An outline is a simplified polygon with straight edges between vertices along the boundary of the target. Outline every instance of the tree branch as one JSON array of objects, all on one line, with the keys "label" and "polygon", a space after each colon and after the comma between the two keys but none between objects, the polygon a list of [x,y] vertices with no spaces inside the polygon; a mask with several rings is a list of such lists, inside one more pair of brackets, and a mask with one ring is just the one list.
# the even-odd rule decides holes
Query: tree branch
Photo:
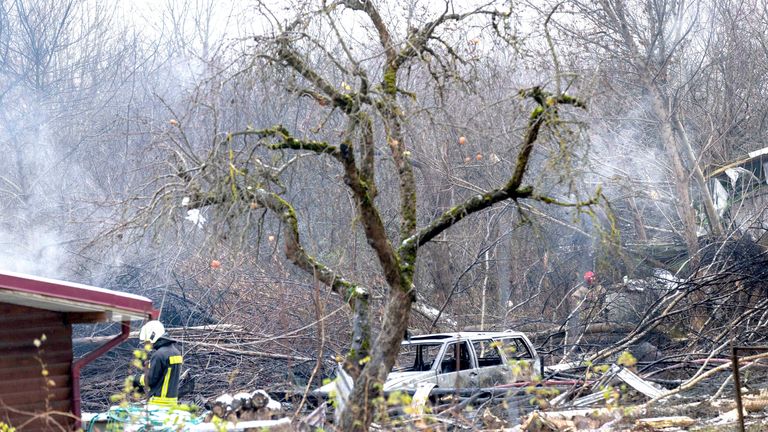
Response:
[{"label": "tree branch", "polygon": [[450,227],[471,214],[489,207],[499,202],[509,199],[530,198],[553,204],[575,207],[591,205],[597,203],[601,195],[599,191],[594,197],[587,201],[578,203],[567,203],[558,201],[550,197],[534,194],[531,186],[521,187],[522,179],[528,167],[530,156],[532,152],[541,127],[548,115],[556,117],[557,113],[556,108],[558,104],[571,105],[582,108],[586,108],[586,104],[582,101],[567,95],[552,96],[538,87],[519,92],[522,95],[534,99],[538,105],[531,113],[523,145],[518,155],[514,172],[510,179],[503,187],[472,197],[463,203],[447,211],[417,233],[403,241],[400,249],[404,250],[420,247]]},{"label": "tree branch", "polygon": [[[301,244],[299,234],[297,217],[293,208],[289,203],[276,194],[257,187],[256,189],[240,190],[244,202],[256,202],[260,205],[272,211],[282,222],[285,241],[285,256],[298,267],[310,274],[314,274],[320,281],[330,287],[332,291],[342,296],[348,303],[357,297],[367,298],[368,294],[367,289],[347,280],[339,274],[313,257],[306,253]],[[197,193],[190,197],[189,208],[197,208],[224,203],[232,200],[232,195],[226,192],[205,194]]]},{"label": "tree branch", "polygon": [[341,162],[341,154],[338,148],[322,141],[308,140],[303,140],[293,137],[288,130],[281,125],[277,125],[271,128],[258,130],[252,129],[248,129],[241,131],[230,133],[227,138],[232,138],[238,136],[256,136],[260,138],[265,138],[272,137],[280,140],[281,142],[269,145],[268,148],[276,150],[279,149],[305,150],[311,151],[320,154],[328,154]]},{"label": "tree branch", "polygon": [[[296,52],[289,48],[286,34],[281,36],[277,39],[278,47],[278,57],[288,65],[329,97],[334,105],[343,111],[349,113],[353,111],[357,104],[352,96],[340,92],[325,79],[313,69],[309,67],[303,59]],[[370,100],[366,96],[358,95],[359,100],[370,103]]]}]

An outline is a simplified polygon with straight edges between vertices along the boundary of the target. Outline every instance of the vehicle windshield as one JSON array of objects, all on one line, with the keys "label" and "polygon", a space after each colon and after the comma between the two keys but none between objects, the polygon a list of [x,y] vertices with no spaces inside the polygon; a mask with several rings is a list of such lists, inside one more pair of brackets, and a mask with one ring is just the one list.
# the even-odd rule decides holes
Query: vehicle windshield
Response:
[{"label": "vehicle windshield", "polygon": [[392,371],[395,372],[403,372],[426,371],[431,370],[437,356],[442,345],[441,343],[409,343],[407,344],[402,344],[398,357]]}]

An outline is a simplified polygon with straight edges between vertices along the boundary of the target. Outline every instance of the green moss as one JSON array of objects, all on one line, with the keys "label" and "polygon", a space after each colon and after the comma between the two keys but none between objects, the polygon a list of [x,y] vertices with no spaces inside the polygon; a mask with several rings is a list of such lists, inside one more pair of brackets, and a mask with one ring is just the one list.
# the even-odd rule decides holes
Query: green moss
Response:
[{"label": "green moss", "polygon": [[367,181],[361,178],[359,179],[359,183],[362,189],[366,191],[370,190],[369,189],[369,185]]},{"label": "green moss", "polygon": [[417,257],[417,248],[412,244],[399,250],[400,254],[397,258],[398,262],[397,264],[400,271],[400,280],[401,288],[404,292],[408,292],[411,288],[413,281],[415,269],[414,264]]},{"label": "green moss", "polygon": [[383,79],[384,89],[385,93],[392,95],[395,95],[397,91],[396,80],[397,82],[397,70],[392,67],[388,67],[384,75]]},{"label": "green moss", "polygon": [[369,192],[369,188],[367,184],[361,180],[360,183],[362,189],[361,200],[361,204],[366,207],[373,207],[374,205],[373,198]]},{"label": "green moss", "polygon": [[460,206],[455,206],[448,210],[447,215],[451,220],[454,220],[462,215],[462,213],[466,211],[466,208],[462,205],[458,205]]},{"label": "green moss", "polygon": [[586,102],[580,99],[565,94],[561,94],[558,99],[558,103],[574,105],[574,106],[579,107],[585,109],[587,108]]},{"label": "green moss", "polygon": [[334,104],[343,110],[344,112],[349,113],[353,112],[355,107],[355,101],[352,94],[343,94],[339,93],[333,98]]},{"label": "green moss", "polygon": [[519,196],[526,195],[530,195],[533,191],[533,187],[531,186],[523,186],[517,190],[517,195]]},{"label": "green moss", "polygon": [[416,101],[417,99],[417,94],[414,92],[409,91],[401,89],[398,89],[399,92],[409,97],[411,100]]},{"label": "green moss", "polygon": [[544,108],[541,106],[537,106],[532,112],[530,116],[530,120],[535,120],[544,113]]},{"label": "green moss", "polygon": [[284,215],[286,219],[290,225],[292,230],[298,234],[298,227],[297,218],[294,210],[288,202],[282,198],[276,195],[273,196],[280,202],[284,209]]}]

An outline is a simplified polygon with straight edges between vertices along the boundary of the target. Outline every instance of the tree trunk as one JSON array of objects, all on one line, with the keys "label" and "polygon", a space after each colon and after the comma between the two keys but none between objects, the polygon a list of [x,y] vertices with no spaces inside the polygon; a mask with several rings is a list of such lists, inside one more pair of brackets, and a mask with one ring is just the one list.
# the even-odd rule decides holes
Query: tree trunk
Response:
[{"label": "tree trunk", "polygon": [[675,129],[683,145],[684,153],[687,155],[692,168],[692,173],[698,184],[700,191],[711,233],[716,237],[721,237],[723,234],[723,228],[716,210],[711,196],[707,187],[706,180],[696,158],[692,147],[688,139],[682,124],[678,117],[675,115],[674,122]]},{"label": "tree trunk", "polygon": [[509,308],[508,303],[511,297],[511,288],[512,284],[511,275],[512,274],[511,249],[512,237],[510,236],[501,240],[498,245],[496,272],[498,283],[497,299],[499,307],[502,312],[502,328],[506,328],[507,324],[507,316],[506,312]]},{"label": "tree trunk", "polygon": [[352,340],[352,344],[349,352],[345,360],[345,369],[353,378],[357,378],[360,373],[360,361],[369,355],[370,331],[369,302],[368,295],[361,296],[359,295],[354,298],[354,311]]},{"label": "tree trunk", "polygon": [[632,195],[628,199],[628,204],[633,216],[633,222],[637,239],[642,242],[648,242],[648,237],[647,233],[645,229],[644,222],[642,215],[635,199]]},{"label": "tree trunk", "polygon": [[684,167],[680,154],[673,123],[673,117],[667,101],[656,84],[650,81],[650,77],[646,77],[646,87],[651,94],[653,111],[659,122],[659,129],[662,143],[669,158],[674,177],[675,207],[682,223],[683,237],[692,265],[695,266],[699,246],[697,234],[697,226],[695,212],[690,194],[690,175]]},{"label": "tree trunk", "polygon": [[384,402],[382,387],[375,383],[383,383],[392,367],[399,352],[401,340],[407,329],[412,301],[412,294],[399,289],[393,288],[388,299],[381,330],[374,345],[370,361],[366,365],[356,380],[345,409],[342,415],[338,429],[342,431],[356,431],[365,432],[373,419],[375,404]]}]

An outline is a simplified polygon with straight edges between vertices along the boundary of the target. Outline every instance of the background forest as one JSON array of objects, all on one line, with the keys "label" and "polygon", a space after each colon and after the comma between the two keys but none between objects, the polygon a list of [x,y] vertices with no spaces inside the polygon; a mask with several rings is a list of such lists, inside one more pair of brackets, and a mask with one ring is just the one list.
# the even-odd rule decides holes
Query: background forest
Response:
[{"label": "background forest", "polygon": [[[70,280],[145,295],[155,302],[167,327],[233,324],[227,337],[199,336],[185,347],[190,367],[208,370],[196,385],[201,397],[237,387],[306,385],[319,357],[316,384],[337,356],[364,355],[387,331],[396,343],[403,333],[385,324],[398,288],[406,292],[405,325],[414,333],[476,329],[520,328],[536,334],[556,359],[573,346],[552,336],[565,326],[579,302],[572,296],[589,270],[604,287],[654,277],[678,285],[639,307],[638,320],[611,342],[618,350],[663,327],[666,344],[682,351],[716,352],[732,341],[764,343],[768,303],[765,299],[765,205],[758,185],[765,184],[765,168],[723,167],[765,147],[768,116],[768,6],[759,0],[441,1],[254,1],[172,0],[153,2],[0,0],[0,205],[0,265],[1,269]],[[100,386],[109,357],[85,370],[86,409],[102,409],[107,402]],[[80,328],[79,339],[112,334],[117,328]],[[127,371],[111,366],[108,373],[116,386]],[[387,262],[399,268],[399,275],[388,272]]]}]

